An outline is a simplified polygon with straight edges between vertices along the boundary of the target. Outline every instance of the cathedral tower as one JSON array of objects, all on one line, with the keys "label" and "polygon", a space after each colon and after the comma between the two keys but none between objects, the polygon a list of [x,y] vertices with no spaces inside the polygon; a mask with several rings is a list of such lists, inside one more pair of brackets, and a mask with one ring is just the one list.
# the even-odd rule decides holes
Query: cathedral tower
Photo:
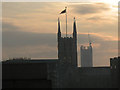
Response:
[{"label": "cathedral tower", "polygon": [[58,37],[58,58],[62,64],[67,64],[77,67],[77,38],[76,23],[75,19],[74,17],[73,30],[73,37],[61,37],[60,25],[60,21],[58,17],[58,35],[57,33]]}]

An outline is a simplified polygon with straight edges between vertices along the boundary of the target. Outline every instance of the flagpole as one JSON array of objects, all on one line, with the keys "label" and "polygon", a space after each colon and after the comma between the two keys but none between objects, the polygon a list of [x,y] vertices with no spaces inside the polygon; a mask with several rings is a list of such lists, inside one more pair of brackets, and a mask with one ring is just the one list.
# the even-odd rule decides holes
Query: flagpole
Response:
[{"label": "flagpole", "polygon": [[67,7],[65,7],[66,11],[66,38],[67,36]]}]

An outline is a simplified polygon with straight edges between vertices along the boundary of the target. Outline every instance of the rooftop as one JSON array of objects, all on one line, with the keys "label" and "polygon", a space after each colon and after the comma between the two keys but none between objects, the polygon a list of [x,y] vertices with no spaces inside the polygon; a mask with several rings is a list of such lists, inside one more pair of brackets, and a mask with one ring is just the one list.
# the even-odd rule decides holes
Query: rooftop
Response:
[{"label": "rooftop", "polygon": [[23,63],[21,64],[28,63],[54,63],[58,61],[58,59],[38,59],[24,58],[15,58],[17,59],[13,58],[15,59],[11,59],[4,61],[2,61],[2,63],[7,64],[16,64],[19,63],[17,64]]}]

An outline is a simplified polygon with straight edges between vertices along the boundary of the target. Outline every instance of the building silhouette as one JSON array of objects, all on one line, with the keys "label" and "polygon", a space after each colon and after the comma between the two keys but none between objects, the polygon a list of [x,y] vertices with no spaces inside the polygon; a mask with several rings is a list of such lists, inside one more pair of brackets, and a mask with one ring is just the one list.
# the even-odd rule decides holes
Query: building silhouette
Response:
[{"label": "building silhouette", "polygon": [[[119,76],[118,72],[120,72],[120,67],[119,69],[120,63],[120,59],[119,58],[115,59],[111,59],[110,65],[112,66],[108,67],[78,67],[77,64],[77,35],[75,18],[74,17],[73,30],[73,37],[61,37],[60,25],[60,21],[58,18],[58,34],[57,32],[58,38],[58,59],[30,59],[22,58],[16,59],[16,58],[9,60],[3,61],[2,64],[2,87],[3,89],[20,88],[22,89],[23,88],[29,89],[30,88],[34,89],[39,88],[118,88],[118,82],[115,81],[118,80],[119,82]],[[92,46],[88,46],[91,48],[92,50]]]},{"label": "building silhouette", "polygon": [[60,25],[60,21],[58,17],[58,58],[60,61],[60,62],[69,64],[73,66],[77,67],[77,38],[76,23],[75,19],[74,17],[73,31],[73,37],[62,37],[61,34]]},{"label": "building silhouette", "polygon": [[92,46],[90,42],[89,46],[83,46],[83,44],[80,48],[81,54],[81,67],[93,67],[93,58],[92,54],[93,56],[92,51]]},{"label": "building silhouette", "polygon": [[3,90],[10,89],[19,89],[17,88],[23,89],[23,88],[27,89],[31,89],[46,88],[51,88],[56,87],[56,64],[58,60],[59,59],[35,59],[19,58],[13,58],[15,59],[7,60],[2,62],[2,88]]}]

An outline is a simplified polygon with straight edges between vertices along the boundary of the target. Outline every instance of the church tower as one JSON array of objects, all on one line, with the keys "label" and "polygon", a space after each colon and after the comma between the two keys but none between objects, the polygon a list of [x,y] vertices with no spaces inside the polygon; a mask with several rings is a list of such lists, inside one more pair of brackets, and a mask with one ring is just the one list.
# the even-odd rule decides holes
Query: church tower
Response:
[{"label": "church tower", "polygon": [[[92,45],[91,41],[89,39],[89,46],[87,46],[87,47],[82,45],[80,48],[81,54],[81,67],[93,67],[93,58]],[[88,33],[88,38],[90,38],[89,35]]]},{"label": "church tower", "polygon": [[58,35],[57,33],[58,39],[58,58],[60,61],[60,63],[64,64],[68,65],[67,64],[77,67],[77,37],[76,22],[74,17],[73,30],[73,37],[61,37],[60,22],[59,17],[58,19]]}]

